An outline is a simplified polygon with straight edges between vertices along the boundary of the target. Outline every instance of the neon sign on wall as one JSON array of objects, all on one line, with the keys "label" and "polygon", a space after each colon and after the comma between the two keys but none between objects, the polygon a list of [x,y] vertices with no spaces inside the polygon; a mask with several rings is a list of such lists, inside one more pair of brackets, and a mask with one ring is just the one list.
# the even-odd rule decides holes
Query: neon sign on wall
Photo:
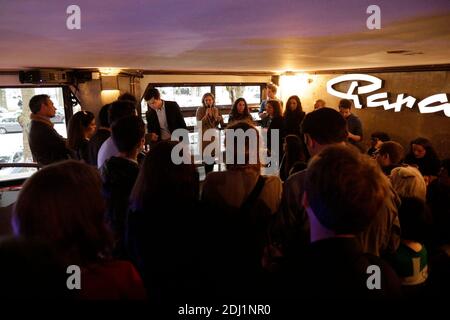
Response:
[{"label": "neon sign on wall", "polygon": [[[382,88],[382,80],[370,75],[362,74],[347,74],[332,79],[327,82],[327,92],[332,95],[344,99],[353,100],[355,107],[360,109],[362,106],[358,95],[371,93]],[[395,113],[401,111],[402,106],[406,104],[406,107],[411,108],[415,105],[417,99],[411,96],[405,96],[405,94],[398,94],[395,102],[389,103],[387,91],[367,96],[367,100],[366,103],[367,107],[384,107],[385,110],[389,110],[394,109]],[[420,113],[433,113],[443,111],[446,116],[450,118],[450,104],[446,93],[440,93],[428,97],[418,102],[418,106]],[[347,92],[340,92],[334,89],[333,86],[344,81],[349,81],[351,82]],[[369,82],[369,84],[360,86],[358,81],[364,81]]]}]

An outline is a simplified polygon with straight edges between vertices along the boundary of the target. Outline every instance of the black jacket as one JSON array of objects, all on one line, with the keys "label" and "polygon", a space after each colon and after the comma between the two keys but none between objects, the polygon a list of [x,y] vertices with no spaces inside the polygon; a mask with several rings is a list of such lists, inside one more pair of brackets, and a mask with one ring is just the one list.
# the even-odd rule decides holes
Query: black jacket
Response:
[{"label": "black jacket", "polygon": [[89,141],[88,146],[88,163],[92,165],[97,167],[97,161],[98,153],[101,147],[101,146],[111,135],[110,131],[106,129],[100,128]]},{"label": "black jacket", "polygon": [[[292,293],[291,298],[297,298],[302,299],[306,298],[339,299],[389,299],[402,297],[400,282],[395,272],[389,264],[380,258],[364,253],[356,238],[330,238],[311,243],[304,257],[289,268],[288,276],[290,290],[286,290],[286,294]],[[375,272],[367,268],[372,265],[379,267],[380,274],[380,289],[369,289],[367,283],[374,283],[368,278]]]},{"label": "black jacket", "polygon": [[[167,122],[170,133],[177,129],[182,128],[187,129],[187,127],[182,114],[179,106],[176,102],[170,101],[164,101],[164,105],[165,109]],[[149,107],[147,113],[146,111],[146,116],[148,133],[156,133],[159,137],[159,141],[161,138],[161,130],[156,111]]]},{"label": "black jacket", "polygon": [[301,111],[303,112],[294,112],[290,114],[284,116],[283,119],[284,125],[285,135],[290,135],[292,134],[301,137],[300,126],[305,116],[305,112]]},{"label": "black jacket", "polygon": [[113,156],[104,163],[100,170],[103,183],[102,192],[107,204],[107,219],[114,233],[116,244],[114,256],[118,258],[126,258],[123,244],[125,225],[126,214],[128,206],[128,201],[129,197],[138,175],[139,171],[138,164],[123,158]]},{"label": "black jacket", "polygon": [[30,124],[29,141],[30,148],[34,159],[38,164],[45,165],[64,160],[69,159],[71,152],[66,146],[66,142],[64,138],[58,134],[52,126],[41,121],[36,120],[32,120]]},{"label": "black jacket", "polygon": [[270,151],[271,149],[271,133],[273,129],[279,130],[279,149],[280,159],[283,152],[282,147],[283,149],[283,140],[285,136],[285,131],[283,117],[275,117],[277,118],[272,118],[269,122],[267,134],[267,139],[268,137],[267,143],[267,147]]}]

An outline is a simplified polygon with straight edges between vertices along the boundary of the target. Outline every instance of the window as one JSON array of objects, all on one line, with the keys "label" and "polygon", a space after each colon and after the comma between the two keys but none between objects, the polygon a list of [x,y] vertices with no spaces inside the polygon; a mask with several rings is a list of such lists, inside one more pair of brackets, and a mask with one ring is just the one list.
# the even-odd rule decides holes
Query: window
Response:
[{"label": "window", "polygon": [[[181,108],[196,108],[202,105],[202,98],[205,93],[211,92],[211,86],[155,86],[159,91],[161,95],[161,99],[171,101],[176,101]],[[141,104],[142,115],[144,115],[148,109],[146,101],[142,99]]]},{"label": "window", "polygon": [[[251,115],[255,121],[260,120],[257,110],[261,101],[261,94],[262,88],[267,84],[263,83],[228,83],[186,84],[149,84],[148,88],[153,87],[157,88],[160,92],[162,100],[176,101],[179,104],[187,126],[192,130],[197,123],[195,115],[196,109],[202,105],[201,100],[204,94],[210,92],[214,94],[216,99],[216,105],[220,108],[225,123],[228,123],[228,118],[233,102],[238,98],[243,97],[251,108]],[[190,133],[191,150],[195,155],[198,142],[196,134]],[[145,114],[148,109],[146,101],[142,98],[141,105],[142,118],[146,121]]]},{"label": "window", "polygon": [[253,86],[215,86],[216,98],[216,105],[232,105],[235,100],[242,97],[247,101],[247,104],[259,104],[261,96],[261,86]]},{"label": "window", "polygon": [[[155,87],[160,91],[162,100],[176,101],[182,109],[182,112],[187,116],[192,117],[192,113],[189,113],[202,105],[201,100],[204,94],[210,92],[214,94],[216,98],[216,105],[222,108],[229,109],[231,108],[233,103],[237,98],[242,97],[246,99],[247,103],[253,107],[261,103],[261,91],[265,83],[253,83],[249,84],[233,83],[227,84],[210,83],[206,84],[149,84],[148,87]],[[141,110],[144,120],[145,118],[145,114],[148,109],[146,101],[142,98],[141,105]]]},{"label": "window", "polygon": [[[57,110],[55,117],[51,119],[57,132],[64,137],[67,137],[66,123],[65,118],[63,91],[62,87],[41,87],[37,88],[0,88],[0,163],[20,163],[33,162],[31,152],[28,143],[28,131],[30,120],[30,110],[28,106],[29,101],[34,95],[41,94],[47,94],[53,102]],[[0,181],[10,180],[27,177],[36,170],[32,168],[11,168],[7,167],[0,170]]]}]

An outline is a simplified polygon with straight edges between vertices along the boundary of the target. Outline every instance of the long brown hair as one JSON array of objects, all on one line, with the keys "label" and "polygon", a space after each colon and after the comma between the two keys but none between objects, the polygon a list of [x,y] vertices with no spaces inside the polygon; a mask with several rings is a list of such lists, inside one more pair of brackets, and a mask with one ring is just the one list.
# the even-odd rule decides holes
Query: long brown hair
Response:
[{"label": "long brown hair", "polygon": [[215,98],[213,94],[208,92],[209,93],[205,93],[202,98],[202,103],[203,107],[207,108],[205,101],[205,100],[207,97],[211,97],[213,101],[213,103],[212,107],[215,107]]},{"label": "long brown hair", "polygon": [[[286,107],[284,111],[284,116],[285,118],[289,118],[290,116],[295,114],[299,115],[303,113],[302,105],[300,99],[297,95],[292,95],[294,96],[290,96],[288,100],[287,99]],[[292,111],[290,107],[290,100],[295,100],[297,104],[297,108],[296,109]]]},{"label": "long brown hair", "polygon": [[24,184],[14,208],[13,221],[13,227],[16,235],[20,235],[26,238],[36,238],[54,244],[63,261],[67,263],[85,265],[109,255],[112,245],[111,233],[105,221],[105,204],[101,194],[101,179],[96,169],[86,164],[71,159],[57,164],[47,166],[36,173]]},{"label": "long brown hair", "polygon": [[274,118],[282,117],[281,105],[279,101],[277,100],[268,100],[266,104],[266,109],[267,107],[267,105],[271,105],[274,111],[273,119]]},{"label": "long brown hair", "polygon": [[[244,117],[251,116],[248,107],[248,105],[245,99],[243,98],[238,98],[234,103],[231,110],[230,115],[230,117],[236,118],[242,116]],[[243,101],[245,105],[244,113],[241,116],[239,113],[237,109],[237,105],[242,101]]]},{"label": "long brown hair", "polygon": [[163,205],[166,209],[170,207],[177,206],[181,207],[193,205],[199,199],[199,177],[194,164],[174,164],[171,158],[172,149],[179,143],[172,141],[162,141],[154,146],[147,155],[143,163],[133,189],[130,196],[130,202],[132,210],[145,210],[151,208],[161,208]]},{"label": "long brown hair", "polygon": [[87,129],[91,123],[95,118],[94,113],[87,111],[79,111],[73,115],[69,122],[68,131],[68,136],[67,143],[68,147],[74,150],[77,150],[85,139],[85,133]]}]

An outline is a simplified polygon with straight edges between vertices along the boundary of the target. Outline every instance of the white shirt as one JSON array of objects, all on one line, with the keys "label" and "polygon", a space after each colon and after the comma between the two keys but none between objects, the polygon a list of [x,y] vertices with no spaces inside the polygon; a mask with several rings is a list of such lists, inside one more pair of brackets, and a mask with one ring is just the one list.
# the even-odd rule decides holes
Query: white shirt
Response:
[{"label": "white shirt", "polygon": [[161,108],[152,108],[154,109],[157,115],[160,126],[161,132],[161,139],[164,140],[170,140],[171,138],[171,134],[168,126],[166,114],[165,105],[164,101],[162,101],[162,105]]},{"label": "white shirt", "polygon": [[113,156],[118,156],[119,152],[113,141],[112,137],[109,137],[108,139],[104,141],[100,148],[98,153],[97,164],[98,168],[101,168],[106,160],[107,160]]}]

